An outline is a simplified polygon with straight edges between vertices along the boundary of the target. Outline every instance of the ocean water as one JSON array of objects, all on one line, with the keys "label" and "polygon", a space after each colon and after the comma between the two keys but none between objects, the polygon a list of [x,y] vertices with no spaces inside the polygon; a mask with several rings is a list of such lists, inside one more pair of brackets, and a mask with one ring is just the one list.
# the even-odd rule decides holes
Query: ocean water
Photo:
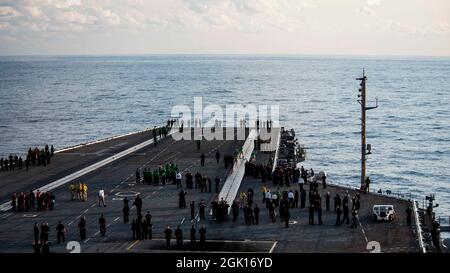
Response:
[{"label": "ocean water", "polygon": [[280,106],[280,120],[283,126],[296,129],[299,140],[308,148],[305,166],[327,171],[331,180],[338,184],[359,186],[360,105],[356,102],[359,85],[355,78],[360,77],[364,67],[366,71],[369,105],[378,97],[379,109],[368,111],[367,124],[367,141],[374,147],[367,163],[368,172],[373,182],[373,187],[422,197],[434,192],[439,205],[438,213],[450,216],[450,58],[275,56],[225,55],[202,56],[194,55],[161,55],[156,56],[68,56],[46,57],[0,57],[0,157],[12,153],[23,154],[29,147],[53,144],[59,148],[142,129],[163,123],[169,116],[172,105],[183,104],[193,107],[193,96],[203,96],[203,105],[214,104],[224,105],[234,103],[276,104]]}]

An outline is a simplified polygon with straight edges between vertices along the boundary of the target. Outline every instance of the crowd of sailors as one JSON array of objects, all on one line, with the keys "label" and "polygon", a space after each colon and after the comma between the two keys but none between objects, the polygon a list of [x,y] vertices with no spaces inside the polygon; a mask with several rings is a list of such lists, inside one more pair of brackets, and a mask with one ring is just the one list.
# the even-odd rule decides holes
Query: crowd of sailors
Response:
[{"label": "crowd of sailors", "polygon": [[[334,203],[333,211],[336,215],[336,220],[335,225],[350,224],[350,215],[352,220],[351,228],[357,228],[358,218],[358,212],[360,208],[361,198],[359,192],[352,196],[345,194],[343,197],[338,194],[332,197],[327,190],[327,175],[323,172],[316,174],[313,169],[307,170],[302,166],[300,168],[288,166],[278,166],[272,171],[273,162],[269,161],[266,165],[258,163],[254,161],[250,161],[245,164],[245,175],[260,179],[263,185],[261,188],[262,202],[267,210],[271,221],[276,223],[276,216],[279,215],[281,222],[285,222],[286,227],[288,227],[290,216],[290,209],[307,209],[309,213],[308,222],[310,225],[314,225],[316,216],[318,225],[323,225],[322,216],[323,210],[331,211],[331,203]],[[243,191],[233,203],[231,207],[232,218],[235,223],[241,209],[244,215],[244,223],[250,225],[259,223],[259,217],[260,207],[254,203],[254,190],[250,188],[247,192]],[[288,189],[280,190],[284,187],[290,187],[298,184],[298,189]],[[271,190],[266,182],[271,181],[273,186],[277,190]],[[366,179],[366,189],[369,187],[370,180]],[[320,187],[323,189],[323,193],[318,192]],[[324,209],[322,203],[326,204]]]},{"label": "crowd of sailors", "polygon": [[[276,222],[277,215],[288,228],[291,209],[307,209],[309,213],[309,224],[314,225],[314,223],[323,224],[322,217],[323,210],[337,214],[335,225],[349,224],[350,216],[352,217],[352,228],[356,228],[360,206],[360,196],[359,192],[352,196],[347,195],[341,196],[337,194],[333,197],[326,191],[327,187],[326,175],[322,172],[316,174],[313,169],[307,170],[302,166],[299,168],[287,166],[277,166],[272,173],[272,161],[265,165],[250,161],[245,164],[245,175],[260,179],[263,185],[261,189],[263,207],[266,208],[271,222]],[[244,223],[250,225],[259,223],[260,208],[255,200],[255,191],[251,188],[240,193],[238,197],[231,205],[232,222],[236,222],[241,210],[244,215]],[[219,201],[217,197],[210,203],[211,219],[220,222],[227,222],[230,206],[222,197]],[[195,176],[187,171],[186,176],[186,189],[191,189],[195,178],[195,188],[200,188],[202,192],[211,191],[211,180],[197,172]],[[208,208],[206,203],[203,199],[198,205],[198,215],[200,219],[205,219],[205,214]],[[179,208],[186,208],[186,191],[181,190],[179,194]],[[196,206],[195,201],[190,202],[191,219],[195,218]],[[177,173],[177,187],[181,187],[181,176]],[[271,190],[266,181],[271,181],[273,186],[277,190]],[[218,193],[219,187],[216,181],[215,193]],[[298,189],[288,188],[298,184]],[[324,193],[320,193],[319,188],[323,188]],[[334,206],[332,211],[332,201]]]},{"label": "crowd of sailors", "polygon": [[74,200],[87,201],[88,195],[88,187],[86,183],[77,182],[79,183],[72,182],[69,186],[69,190],[71,194],[71,200]]},{"label": "crowd of sailors", "polygon": [[262,164],[250,161],[245,163],[245,175],[248,176],[252,176],[257,179],[261,179],[262,183],[266,183],[266,181],[271,181],[272,179],[272,169],[273,163],[271,158],[268,163],[269,164]]},{"label": "crowd of sailors", "polygon": [[[259,225],[261,217],[261,210],[265,209],[270,222],[277,222],[277,217],[285,226],[289,227],[291,216],[291,211],[295,209],[306,209],[309,213],[308,225],[323,224],[322,217],[323,210],[336,215],[335,225],[350,224],[350,211],[352,222],[351,228],[358,228],[358,218],[357,213],[360,208],[360,196],[357,192],[352,198],[346,193],[343,197],[338,194],[332,197],[326,190],[326,175],[316,175],[313,169],[307,170],[302,167],[298,169],[294,167],[284,166],[277,166],[271,174],[271,161],[266,165],[262,165],[252,162],[246,164],[246,175],[250,175],[263,181],[272,181],[273,190],[266,183],[262,183],[261,189],[262,201],[258,202],[254,188],[250,188],[240,193],[230,206],[222,197],[219,201],[217,196],[209,205],[204,198],[197,203],[194,199],[189,202],[191,224],[191,242],[196,243],[196,223],[202,220],[212,220],[218,223],[231,221],[234,223],[238,222],[239,215],[243,213],[244,225]],[[123,224],[130,224],[131,238],[137,240],[151,240],[153,236],[153,227],[152,216],[149,211],[143,214],[143,200],[138,194],[131,204],[126,196],[123,200]],[[157,177],[165,177],[166,181],[173,180],[172,184],[182,189],[179,193],[179,209],[187,208],[186,196],[188,192],[183,189],[181,174],[176,164],[171,163],[161,166],[156,172],[144,168],[143,179],[136,172],[136,183],[149,183],[153,185],[159,185]],[[200,189],[200,192],[212,192],[212,181],[206,176],[198,172],[193,176],[189,171],[185,173],[184,188],[189,189]],[[34,247],[36,252],[47,251],[49,247],[48,238],[49,229],[48,224],[43,223],[40,228],[35,225],[35,238]],[[85,183],[74,183],[70,186],[73,200],[86,200],[87,187]],[[78,224],[80,240],[85,240],[87,235],[87,225],[85,217],[81,217]],[[66,230],[64,224],[60,222],[56,226],[57,243],[64,242]],[[100,236],[106,236],[107,221],[102,213],[98,221]],[[174,233],[178,248],[182,248],[183,240],[183,233],[182,226],[178,226]],[[173,236],[171,229],[168,225],[164,232],[168,249],[171,246],[170,242]],[[204,247],[206,230],[203,225],[200,229],[200,242]],[[216,176],[214,193],[218,193],[220,188],[220,178]],[[104,192],[102,188],[99,193],[99,207],[101,198],[105,207]],[[20,196],[20,200],[33,198],[32,192]],[[136,215],[130,223],[130,212],[132,208],[136,208]],[[51,201],[43,201],[43,207],[52,207]],[[51,196],[46,193],[39,195],[47,200],[51,200]],[[34,202],[27,202],[19,201],[31,207]],[[291,188],[295,184],[299,184],[297,189]],[[320,192],[320,187],[325,192],[324,196]],[[20,209],[27,207],[21,205]]]},{"label": "crowd of sailors", "polygon": [[[180,132],[183,132],[183,128],[185,127],[204,128],[204,121],[198,118],[192,119],[194,120],[189,119],[185,120],[167,120],[167,126],[171,128],[174,126],[179,129]],[[273,127],[273,120],[265,120],[257,119],[253,121],[255,123],[251,123],[248,119],[239,119],[238,121],[239,125],[238,128],[248,128],[252,127],[258,129],[263,128],[267,128],[268,133]],[[212,128],[219,128],[224,127],[223,124],[224,124],[222,120],[216,119]],[[238,124],[227,125],[229,128],[233,127]],[[236,121],[231,121],[234,122]]]},{"label": "crowd of sailors", "polygon": [[12,195],[11,206],[13,211],[22,212],[29,211],[33,209],[37,209],[37,211],[51,210],[55,207],[56,203],[56,199],[55,195],[51,192],[41,192],[38,190],[35,192],[31,191],[27,192],[15,193]]},{"label": "crowd of sailors", "polygon": [[54,155],[55,150],[52,144],[50,148],[47,144],[42,150],[37,147],[33,148],[35,149],[29,148],[25,161],[22,157],[15,154],[11,154],[7,157],[3,158],[4,157],[0,158],[0,171],[9,171],[20,170],[24,168],[28,171],[30,166],[45,166],[51,163],[51,159]]},{"label": "crowd of sailors", "polygon": [[[130,201],[126,196],[123,200],[123,205],[122,209],[123,215],[123,224],[129,224],[130,220],[130,212],[131,208],[136,208],[136,218],[131,221],[131,238],[135,240],[151,240],[153,237],[153,227],[152,216],[148,210],[144,216],[143,211],[143,199],[137,194],[130,209]],[[51,230],[47,222],[43,222],[40,226],[36,222],[33,229],[34,235],[33,248],[35,253],[50,253],[50,244],[49,235]],[[56,240],[57,244],[64,243],[67,231],[65,225],[59,220],[55,228],[56,232]],[[85,216],[81,216],[78,225],[80,242],[86,240],[87,236],[87,221]],[[109,225],[105,216],[101,214],[98,220],[98,225],[99,231],[95,234],[100,234],[101,237],[105,237]],[[177,244],[177,248],[181,248],[183,241],[183,231],[179,225],[174,234]],[[168,250],[170,247],[170,242],[173,236],[170,226],[168,226],[164,231],[164,235],[166,239]],[[204,225],[199,229],[200,239],[200,246],[203,246],[206,239],[206,229]],[[196,244],[196,224],[194,223],[191,227],[190,232],[192,245]],[[206,219],[205,212],[206,204],[204,200],[202,200],[199,205],[200,211],[200,219]],[[194,201],[191,204],[191,209],[192,219],[194,219]]]},{"label": "crowd of sailors", "polygon": [[175,182],[176,176],[179,171],[178,166],[172,162],[171,164],[160,165],[158,169],[153,171],[147,167],[142,170],[142,177],[139,167],[136,171],[135,175],[136,183],[139,184],[141,183],[155,186],[164,185],[171,181],[173,183]]}]

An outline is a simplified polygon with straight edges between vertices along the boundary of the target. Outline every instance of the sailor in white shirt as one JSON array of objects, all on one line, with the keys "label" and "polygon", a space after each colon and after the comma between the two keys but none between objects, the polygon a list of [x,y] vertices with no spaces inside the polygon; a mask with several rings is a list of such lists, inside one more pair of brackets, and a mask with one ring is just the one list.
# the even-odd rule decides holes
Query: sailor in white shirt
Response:
[{"label": "sailor in white shirt", "polygon": [[103,188],[102,187],[99,191],[98,195],[99,199],[98,201],[98,205],[99,207],[101,202],[103,206],[106,207],[105,198],[105,193]]},{"label": "sailor in white shirt", "polygon": [[272,194],[272,199],[275,203],[278,198],[277,194],[273,193],[275,194]]},{"label": "sailor in white shirt", "polygon": [[269,204],[271,201],[272,195],[269,189],[265,194],[266,206],[268,209]]},{"label": "sailor in white shirt", "polygon": [[276,207],[280,206],[279,205],[279,197],[277,193],[273,193],[272,196],[272,202],[275,206]]},{"label": "sailor in white shirt", "polygon": [[288,193],[289,207],[292,208],[293,208],[294,202],[294,193],[290,190]]},{"label": "sailor in white shirt", "polygon": [[303,189],[304,181],[302,177],[299,177],[298,179],[298,183],[301,191]]},{"label": "sailor in white shirt", "polygon": [[177,188],[181,188],[182,186],[181,187],[181,182],[182,176],[180,172],[177,172],[176,177],[176,182]]}]

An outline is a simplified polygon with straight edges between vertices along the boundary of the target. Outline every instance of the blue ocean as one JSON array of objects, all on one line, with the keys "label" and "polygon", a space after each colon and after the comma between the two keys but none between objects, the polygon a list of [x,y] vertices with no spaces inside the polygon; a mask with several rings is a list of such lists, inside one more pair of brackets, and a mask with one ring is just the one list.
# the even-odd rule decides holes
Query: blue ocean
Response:
[{"label": "blue ocean", "polygon": [[0,57],[0,157],[10,153],[23,154],[30,147],[54,144],[57,149],[93,140],[140,130],[164,123],[170,115],[171,107],[180,104],[192,106],[194,97],[203,97],[203,105],[214,104],[224,105],[234,103],[276,104],[280,106],[280,123],[287,128],[295,128],[299,140],[307,149],[307,160],[305,166],[327,171],[331,180],[337,184],[358,186],[360,161],[360,106],[357,101],[359,82],[354,79],[361,76],[364,67],[367,78],[368,105],[375,104],[375,97],[379,102],[379,108],[367,112],[367,143],[372,144],[372,154],[368,157],[367,168],[374,189],[381,189],[421,198],[434,192],[439,205],[438,214],[450,215],[450,58],[398,57],[291,56],[241,55],[149,55],[144,56],[86,56]]}]

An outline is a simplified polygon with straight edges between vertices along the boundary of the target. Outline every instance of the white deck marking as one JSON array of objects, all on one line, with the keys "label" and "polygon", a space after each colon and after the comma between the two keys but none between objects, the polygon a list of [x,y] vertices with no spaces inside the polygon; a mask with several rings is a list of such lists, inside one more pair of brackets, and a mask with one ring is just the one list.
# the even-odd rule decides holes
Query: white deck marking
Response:
[{"label": "white deck marking", "polygon": [[0,219],[5,219],[13,214],[12,211],[11,213],[3,214],[0,216]]},{"label": "white deck marking", "polygon": [[126,142],[124,142],[114,145],[114,147],[120,147],[125,145],[129,143],[125,141]]},{"label": "white deck marking", "polygon": [[359,225],[361,228],[361,230],[365,239],[366,243],[368,243],[369,242],[364,229],[363,228],[363,227],[360,220],[359,221],[359,217],[358,216],[358,221]]},{"label": "white deck marking", "polygon": [[38,217],[37,216],[37,214],[23,214],[23,217],[30,218]]},{"label": "white deck marking", "polygon": [[107,147],[109,148],[106,148],[96,152],[96,154],[100,154],[99,155],[109,150],[111,147]]},{"label": "white deck marking", "polygon": [[269,253],[272,253],[277,244],[277,241],[275,241],[270,250]]},{"label": "white deck marking", "polygon": [[139,241],[140,240],[137,240],[133,243],[128,247],[127,246],[127,250],[129,250],[135,246]]}]

